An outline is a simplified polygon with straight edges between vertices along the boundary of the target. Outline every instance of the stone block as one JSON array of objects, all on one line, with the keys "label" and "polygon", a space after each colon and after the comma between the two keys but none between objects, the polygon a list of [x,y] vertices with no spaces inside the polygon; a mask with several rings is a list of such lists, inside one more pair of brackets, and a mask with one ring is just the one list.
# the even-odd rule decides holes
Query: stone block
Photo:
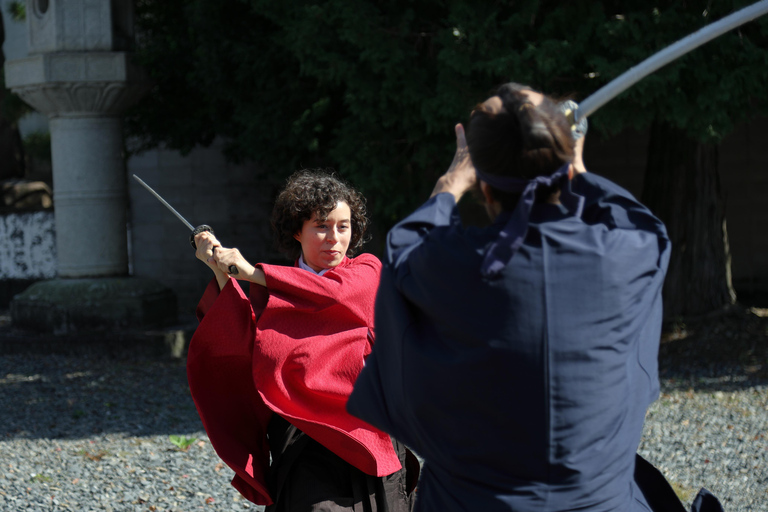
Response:
[{"label": "stone block", "polygon": [[97,52],[67,53],[63,52],[33,55],[28,58],[5,62],[6,85],[37,110],[50,116],[76,112],[116,115],[143,95],[149,87],[149,82],[144,70],[131,62],[129,52]]},{"label": "stone block", "polygon": [[34,283],[36,280],[24,279],[2,279],[0,282],[0,310],[7,309],[14,296],[21,293]]},{"label": "stone block", "polygon": [[74,279],[59,279],[37,282],[15,297],[10,304],[12,322],[14,326],[32,331],[62,334],[83,331],[159,327],[175,323],[177,316],[176,296],[171,290],[151,279],[127,277],[122,278]]},{"label": "stone block", "polygon": [[31,53],[62,51],[88,51],[97,50],[108,51],[127,48],[133,37],[133,9],[131,0],[27,0],[27,17],[29,33],[29,45]]}]

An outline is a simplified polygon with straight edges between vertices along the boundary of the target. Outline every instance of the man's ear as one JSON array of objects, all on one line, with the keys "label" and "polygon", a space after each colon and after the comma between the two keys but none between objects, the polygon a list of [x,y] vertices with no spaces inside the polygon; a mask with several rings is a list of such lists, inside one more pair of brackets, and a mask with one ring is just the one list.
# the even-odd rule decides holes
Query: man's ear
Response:
[{"label": "man's ear", "polygon": [[487,204],[492,205],[496,203],[496,201],[494,197],[490,185],[480,179],[480,188],[483,195],[484,199]]},{"label": "man's ear", "polygon": [[298,232],[293,235],[293,236],[296,241],[300,242],[300,233]]}]

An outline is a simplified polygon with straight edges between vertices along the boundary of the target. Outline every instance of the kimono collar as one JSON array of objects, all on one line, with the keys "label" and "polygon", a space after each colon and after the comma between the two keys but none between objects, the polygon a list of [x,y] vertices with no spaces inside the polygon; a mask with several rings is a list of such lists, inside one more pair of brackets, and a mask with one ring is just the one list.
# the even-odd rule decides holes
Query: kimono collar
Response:
[{"label": "kimono collar", "polygon": [[316,274],[321,276],[329,270],[331,270],[330,268],[324,269],[318,272],[316,271],[308,265],[306,263],[303,258],[303,254],[301,254],[297,262],[298,267]]},{"label": "kimono collar", "polygon": [[514,211],[498,220],[507,220],[497,238],[486,251],[481,268],[482,275],[486,277],[495,277],[502,271],[522,244],[527,234],[530,214],[536,195],[536,189],[541,185],[549,187],[562,182],[560,201],[574,216],[581,217],[585,198],[572,192],[571,187],[571,180],[567,179],[568,168],[570,164],[566,163],[550,176],[540,176],[529,180],[512,177],[486,174],[476,169],[477,177],[492,187],[503,191],[522,194]]},{"label": "kimono collar", "polygon": [[303,254],[301,254],[294,265],[298,267],[311,272],[318,275],[322,276],[327,272],[335,269],[344,267],[349,263],[350,259],[349,257],[345,256],[341,262],[336,267],[328,268],[322,270],[317,272],[308,265],[306,263],[303,258]]}]

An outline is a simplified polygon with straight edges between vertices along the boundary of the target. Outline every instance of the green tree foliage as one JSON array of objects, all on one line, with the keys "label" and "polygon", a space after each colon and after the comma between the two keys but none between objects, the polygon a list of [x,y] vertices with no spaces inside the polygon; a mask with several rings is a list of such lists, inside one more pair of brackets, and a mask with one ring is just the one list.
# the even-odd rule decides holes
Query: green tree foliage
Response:
[{"label": "green tree foliage", "polygon": [[12,93],[5,85],[5,79],[4,74],[0,74],[0,118],[4,119],[15,126],[20,118],[26,114],[34,110],[21,100],[18,95]]},{"label": "green tree foliage", "polygon": [[[139,0],[137,11],[140,36],[138,58],[156,82],[152,94],[130,112],[126,128],[143,149],[161,143],[184,151],[222,136],[230,158],[257,160],[278,180],[298,167],[331,166],[356,184],[369,198],[376,222],[385,229],[422,200],[453,157],[453,124],[466,121],[470,109],[499,84],[513,79],[558,96],[583,98],[656,51],[745,4],[740,1],[710,0],[661,2],[657,8],[647,2],[521,0],[504,2],[477,2],[442,0],[330,0],[322,2],[295,0]],[[759,22],[726,35],[649,77],[592,117],[590,130],[610,134],[630,125],[643,128],[660,118],[702,140],[720,138],[743,118],[766,107],[763,88],[768,72],[764,22]]]},{"label": "green tree foliage", "polygon": [[[630,125],[640,128],[649,127],[653,121],[661,121],[686,132],[694,139],[704,142],[718,142],[733,129],[734,125],[761,111],[765,112],[768,106],[763,85],[768,77],[768,20],[764,17],[721,36],[652,74],[627,91],[594,116],[592,123],[607,133],[614,133]],[[649,56],[692,33],[751,3],[747,1],[700,0],[667,2],[657,7],[642,1],[615,3],[618,7],[607,12],[594,30],[601,35],[586,54],[585,67],[598,74],[599,83],[605,83]]]},{"label": "green tree foliage", "polygon": [[[608,130],[621,128],[630,122],[641,128],[649,127],[649,143],[642,199],[666,224],[673,245],[668,275],[664,287],[664,305],[667,318],[703,314],[733,303],[735,296],[730,277],[730,259],[725,218],[725,207],[718,169],[718,143],[736,124],[754,113],[766,111],[765,95],[761,91],[766,78],[766,18],[721,36],[644,80],[595,117]],[[733,2],[690,2],[672,2],[663,8],[629,10],[620,20],[622,24],[616,32],[615,41],[626,47],[637,41],[635,46],[651,53],[699,28],[720,18],[741,6]],[[621,56],[607,47],[605,53],[614,63],[621,63]]]},{"label": "green tree foliage", "polygon": [[23,1],[15,0],[8,3],[7,10],[12,20],[19,22],[23,22],[26,18],[26,5]]}]

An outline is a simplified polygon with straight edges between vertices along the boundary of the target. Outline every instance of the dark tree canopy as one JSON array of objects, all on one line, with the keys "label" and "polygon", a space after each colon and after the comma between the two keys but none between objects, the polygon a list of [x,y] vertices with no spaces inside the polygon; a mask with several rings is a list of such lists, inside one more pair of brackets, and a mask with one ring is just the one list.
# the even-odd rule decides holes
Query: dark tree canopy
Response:
[{"label": "dark tree canopy", "polygon": [[[138,58],[155,80],[154,92],[130,113],[126,128],[146,148],[162,143],[184,151],[222,136],[232,158],[256,160],[280,180],[298,167],[329,166],[339,170],[369,197],[376,222],[384,229],[427,196],[435,179],[451,161],[454,123],[467,120],[469,110],[499,84],[512,79],[557,96],[570,95],[579,100],[655,52],[746,4],[742,1],[704,0],[664,2],[657,8],[642,0],[624,2],[573,0],[566,2],[523,0],[507,2],[330,0],[323,2],[292,0],[139,0],[138,9],[140,36]],[[648,77],[591,117],[591,131],[610,135],[628,126],[643,128],[661,120],[701,141],[719,140],[738,122],[766,108],[764,85],[768,79],[767,22],[760,20],[723,36]]]}]

